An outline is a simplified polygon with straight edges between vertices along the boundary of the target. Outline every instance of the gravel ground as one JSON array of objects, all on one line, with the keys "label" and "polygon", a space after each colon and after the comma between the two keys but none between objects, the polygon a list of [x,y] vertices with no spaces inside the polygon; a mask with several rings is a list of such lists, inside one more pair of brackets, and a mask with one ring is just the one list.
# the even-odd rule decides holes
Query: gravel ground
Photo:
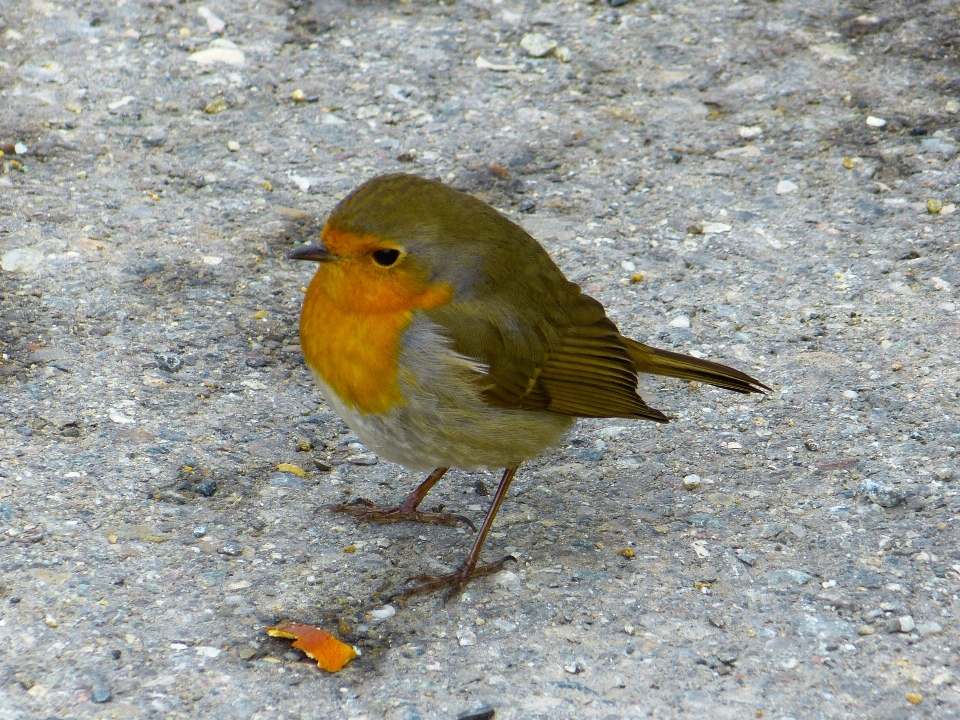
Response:
[{"label": "gravel ground", "polygon": [[[960,718],[958,317],[960,194],[960,13],[952,0],[596,3],[493,0],[370,2],[14,0],[0,6],[0,351],[0,718],[454,718],[489,705],[499,718]],[[668,427],[612,420],[582,422],[559,448],[522,469],[485,549],[488,560],[512,552],[519,561],[445,606],[433,596],[383,610],[386,596],[412,575],[455,567],[471,542],[465,530],[400,524],[361,526],[322,507],[357,497],[397,500],[420,479],[371,455],[321,401],[302,363],[295,322],[311,268],[285,258],[296,242],[315,237],[324,214],[353,187],[376,174],[399,170],[438,178],[482,197],[540,238],[567,274],[605,304],[626,335],[739,366],[776,389],[767,397],[744,397],[674,381],[644,379],[644,396],[675,419]],[[332,676],[262,630],[282,618],[319,624],[360,648],[363,655]],[[430,498],[479,522],[497,478],[491,474],[452,472]]]}]

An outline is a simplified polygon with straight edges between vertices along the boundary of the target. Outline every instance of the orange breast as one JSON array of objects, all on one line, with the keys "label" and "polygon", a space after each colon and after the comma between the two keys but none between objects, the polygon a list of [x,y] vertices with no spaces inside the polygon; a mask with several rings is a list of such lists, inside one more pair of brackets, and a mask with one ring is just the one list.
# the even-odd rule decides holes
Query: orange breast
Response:
[{"label": "orange breast", "polygon": [[427,309],[448,302],[454,293],[450,285],[430,284],[412,274],[388,274],[372,271],[363,262],[344,260],[322,264],[313,278],[305,298],[300,320],[301,345],[306,363],[343,402],[364,414],[383,414],[403,402],[397,379],[401,336],[412,320],[415,309]]}]

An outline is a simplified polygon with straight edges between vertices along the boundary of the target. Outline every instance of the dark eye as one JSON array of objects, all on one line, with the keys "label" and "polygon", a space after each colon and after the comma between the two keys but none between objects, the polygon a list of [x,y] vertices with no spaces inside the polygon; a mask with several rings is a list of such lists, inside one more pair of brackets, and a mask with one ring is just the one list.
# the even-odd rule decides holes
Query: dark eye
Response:
[{"label": "dark eye", "polygon": [[384,267],[388,267],[394,264],[400,256],[400,251],[395,249],[381,249],[373,252],[372,257],[377,264]]}]

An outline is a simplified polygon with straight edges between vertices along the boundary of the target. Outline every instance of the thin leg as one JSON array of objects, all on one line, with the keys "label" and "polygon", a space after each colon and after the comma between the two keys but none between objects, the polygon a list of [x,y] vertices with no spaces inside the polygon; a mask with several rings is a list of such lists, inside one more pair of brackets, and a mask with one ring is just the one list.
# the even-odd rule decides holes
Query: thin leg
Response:
[{"label": "thin leg", "polygon": [[468,580],[492,574],[501,571],[506,560],[516,560],[510,555],[494,563],[476,567],[484,542],[518,468],[513,467],[505,469],[490,508],[466,558],[459,568],[453,573],[439,576],[423,575],[412,578],[407,583],[421,582],[422,584],[395,594],[390,599],[404,600],[416,595],[434,592],[444,588],[450,588],[445,597],[445,603],[454,597]]},{"label": "thin leg", "polygon": [[334,512],[346,513],[359,516],[361,521],[388,522],[395,522],[403,520],[433,524],[456,526],[458,521],[464,522],[476,532],[476,528],[470,520],[463,516],[440,512],[423,512],[416,510],[432,488],[443,476],[449,468],[442,467],[436,469],[409,495],[397,507],[385,509],[376,507],[370,500],[359,498],[350,504],[340,504],[329,507]]}]

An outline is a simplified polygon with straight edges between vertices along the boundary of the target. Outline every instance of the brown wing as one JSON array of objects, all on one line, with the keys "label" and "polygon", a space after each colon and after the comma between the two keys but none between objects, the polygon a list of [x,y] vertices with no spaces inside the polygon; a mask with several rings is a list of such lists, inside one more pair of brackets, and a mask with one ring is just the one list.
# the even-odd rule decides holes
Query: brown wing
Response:
[{"label": "brown wing", "polygon": [[490,403],[503,407],[548,411],[570,416],[639,418],[668,423],[665,415],[647,405],[637,393],[637,372],[623,339],[598,302],[579,293],[579,288],[570,284],[577,296],[564,298],[566,307],[552,306],[544,313],[543,308],[506,306],[489,297],[481,301],[458,302],[430,311],[430,316],[448,329],[457,351],[481,362],[489,369],[484,381],[484,396]]}]

